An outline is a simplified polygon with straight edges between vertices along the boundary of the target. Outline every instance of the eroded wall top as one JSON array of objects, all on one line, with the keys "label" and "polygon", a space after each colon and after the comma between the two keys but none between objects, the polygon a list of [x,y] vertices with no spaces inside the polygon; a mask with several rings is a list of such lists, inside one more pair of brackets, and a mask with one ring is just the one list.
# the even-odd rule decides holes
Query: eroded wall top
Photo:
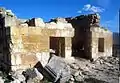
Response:
[{"label": "eroded wall top", "polygon": [[69,23],[73,23],[73,25],[74,27],[74,23],[76,25],[79,25],[81,27],[87,27],[85,26],[89,27],[94,26],[99,27],[100,25],[100,15],[96,13],[94,14],[82,15],[71,18],[71,17],[66,18],[66,19]]},{"label": "eroded wall top", "polygon": [[[66,29],[64,28],[68,29],[66,28],[72,28],[72,25],[66,21],[67,20],[60,18],[56,20],[58,21],[51,21],[47,23],[42,20],[44,19],[39,18],[25,19],[20,19],[16,17],[14,13],[10,10],[6,10],[5,8],[0,8],[0,13],[2,17],[5,17],[5,27],[12,26],[21,26],[25,27],[23,26],[28,27],[30,26],[31,28],[31,26],[34,27],[46,28],[53,29]],[[62,21],[63,19],[64,21],[65,22]]]},{"label": "eroded wall top", "polygon": [[5,8],[0,8],[0,13],[1,17],[5,17],[5,27],[11,26],[15,26],[19,27],[17,26],[28,27],[34,27],[41,28],[56,29],[68,29],[77,28],[75,27],[80,28],[87,28],[85,29],[93,27],[97,27],[101,28],[100,23],[100,15],[96,13],[94,14],[82,15],[74,17],[70,17],[69,19],[69,17],[65,18],[57,17],[59,18],[52,19],[48,22],[44,22],[43,19],[39,18],[25,19],[20,19],[16,17],[14,13],[10,10],[6,10]]}]

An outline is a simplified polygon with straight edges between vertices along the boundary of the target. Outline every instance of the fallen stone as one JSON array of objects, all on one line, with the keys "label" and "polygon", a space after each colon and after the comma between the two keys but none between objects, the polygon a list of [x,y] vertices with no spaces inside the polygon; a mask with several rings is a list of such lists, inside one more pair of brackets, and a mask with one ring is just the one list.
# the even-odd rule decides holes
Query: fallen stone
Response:
[{"label": "fallen stone", "polygon": [[36,68],[34,69],[37,75],[37,79],[38,77],[40,81],[41,80],[43,79],[43,76]]},{"label": "fallen stone", "polygon": [[66,81],[70,79],[70,73],[71,75],[70,70],[70,68],[65,62],[62,58],[56,56],[52,56],[52,57],[47,65],[48,66],[53,70],[54,70],[54,71],[56,74],[56,81],[60,78],[61,83],[63,82],[64,83],[63,81]]},{"label": "fallen stone", "polygon": [[112,67],[113,65],[109,63],[105,63],[107,66]]},{"label": "fallen stone", "polygon": [[74,83],[74,81],[69,81],[69,83]]},{"label": "fallen stone", "polygon": [[34,83],[34,81],[39,81],[43,79],[43,75],[35,68],[33,69],[28,69],[22,73],[24,75],[25,79],[26,82],[30,83]]},{"label": "fallen stone", "polygon": [[69,80],[71,76],[70,68],[67,64],[64,69],[62,71],[62,75],[60,76],[62,76],[60,80],[60,83],[64,83]]},{"label": "fallen stone", "polygon": [[40,61],[34,66],[42,75],[43,75],[45,79],[47,79],[53,82],[57,81],[56,80],[56,74],[52,68],[51,70],[51,67],[47,65],[44,67],[42,65]]},{"label": "fallen stone", "polygon": [[70,64],[70,67],[77,70],[79,69],[79,66],[76,64]]},{"label": "fallen stone", "polygon": [[3,80],[1,76],[0,78],[0,83],[4,83],[4,78]]},{"label": "fallen stone", "polygon": [[16,79],[13,81],[9,83],[22,83],[20,82],[24,83],[26,82],[23,82],[17,79]]},{"label": "fallen stone", "polygon": [[72,77],[69,79],[72,81],[76,80]]},{"label": "fallen stone", "polygon": [[25,80],[25,78],[22,74],[23,70],[18,70],[16,71],[11,73],[11,74],[14,79],[13,83],[15,82],[18,83],[15,81],[24,82]]},{"label": "fallen stone", "polygon": [[74,75],[75,77],[79,75],[81,73],[78,71],[77,72],[76,71]]},{"label": "fallen stone", "polygon": [[84,80],[83,77],[79,76],[75,77],[75,80],[78,82],[80,82]]}]

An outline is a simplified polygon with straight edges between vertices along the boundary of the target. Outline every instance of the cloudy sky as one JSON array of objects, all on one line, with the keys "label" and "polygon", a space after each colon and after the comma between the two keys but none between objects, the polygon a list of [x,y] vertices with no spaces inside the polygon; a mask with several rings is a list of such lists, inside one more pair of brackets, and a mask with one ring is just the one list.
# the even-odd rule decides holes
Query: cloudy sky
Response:
[{"label": "cloudy sky", "polygon": [[118,10],[120,6],[120,0],[1,0],[0,2],[0,6],[5,8],[10,9],[20,18],[26,18],[24,19],[35,17],[40,17],[44,19],[44,21],[47,21],[52,18],[59,17],[69,17],[74,16],[74,17],[78,15],[93,13],[97,12],[98,13],[101,15],[101,26],[109,27],[107,28],[114,32],[118,31]]}]

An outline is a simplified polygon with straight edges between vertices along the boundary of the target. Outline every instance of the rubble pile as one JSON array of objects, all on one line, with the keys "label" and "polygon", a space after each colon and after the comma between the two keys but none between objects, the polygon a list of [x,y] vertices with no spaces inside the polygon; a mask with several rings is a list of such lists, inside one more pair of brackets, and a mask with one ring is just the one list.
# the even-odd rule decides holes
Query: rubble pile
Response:
[{"label": "rubble pile", "polygon": [[[13,72],[10,73],[9,76],[4,77],[4,79],[1,75],[3,75],[0,73],[0,83],[4,83],[6,80],[6,78],[11,80],[10,82],[13,83],[32,83],[44,83],[49,82],[54,83],[52,82],[56,83],[60,82],[61,83],[118,83],[119,67],[119,59],[115,57],[101,57],[96,60],[92,62],[85,59],[79,58],[75,59],[75,61],[73,62],[66,61],[66,60],[60,57],[53,55],[49,60],[46,66],[44,67],[42,67],[42,64],[37,66],[35,66],[35,68],[24,70],[20,70]],[[12,80],[10,78],[10,76],[13,79],[15,80]]]},{"label": "rubble pile", "polygon": [[76,59],[75,63],[70,64],[70,65],[72,69],[72,76],[74,76],[70,79],[70,82],[72,78],[72,81],[74,81],[73,83],[79,82],[86,83],[118,83],[119,67],[119,59],[114,57],[99,57],[101,58],[97,58],[99,59],[93,62],[91,62],[84,60],[83,62],[83,59],[77,60]]}]

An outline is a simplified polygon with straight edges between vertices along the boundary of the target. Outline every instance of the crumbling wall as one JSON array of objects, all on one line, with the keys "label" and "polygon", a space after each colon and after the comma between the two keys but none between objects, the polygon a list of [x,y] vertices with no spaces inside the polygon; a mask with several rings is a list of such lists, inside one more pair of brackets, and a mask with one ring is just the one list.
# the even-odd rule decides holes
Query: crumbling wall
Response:
[{"label": "crumbling wall", "polygon": [[[7,10],[4,8],[0,8],[0,38],[1,42],[0,47],[0,61],[2,58],[4,62],[9,63],[9,66],[12,67],[12,70],[21,69],[25,69],[31,67],[32,67],[38,62],[36,61],[41,61],[44,67],[49,58],[50,48],[50,37],[63,37],[64,39],[64,40],[60,41],[65,43],[64,48],[66,49],[62,49],[64,53],[64,54],[60,56],[64,56],[66,59],[66,55],[71,56],[71,48],[70,50],[71,45],[69,44],[66,45],[67,42],[71,41],[71,37],[75,36],[74,35],[74,29],[73,29],[71,24],[66,22],[62,22],[62,20],[60,20],[57,22],[50,22],[46,23],[40,18],[35,18],[27,20],[22,19],[18,19],[12,12],[11,10]],[[69,54],[68,51],[67,54],[65,52],[69,50]],[[68,38],[66,41],[66,37]],[[6,67],[8,66],[7,64]],[[9,55],[8,53],[9,51]],[[8,59],[9,57],[9,61]],[[70,48],[67,48],[68,47]],[[6,53],[8,54],[5,54]],[[7,62],[8,61],[10,62]]]},{"label": "crumbling wall", "polygon": [[[92,43],[91,41],[91,47],[92,51],[91,49],[92,55],[92,57],[95,59],[99,58],[97,57],[106,56],[111,56],[112,54],[112,32],[111,32],[106,29],[99,27],[92,27],[91,30],[92,36],[91,34],[92,37],[92,41],[91,39]],[[103,38],[104,40],[104,45],[103,43],[104,47],[103,51],[104,50],[103,52],[99,52],[99,46],[98,48],[99,44],[98,46],[99,42],[99,40],[98,42],[99,38]]]},{"label": "crumbling wall", "polygon": [[[20,26],[16,27],[11,27],[11,36],[12,42],[13,44],[11,45],[12,53],[11,57],[12,65],[13,70],[18,68],[18,69],[21,68],[25,68],[32,67],[37,63],[38,59],[40,60],[42,61],[43,59],[44,61],[43,57],[42,60],[41,60],[41,55],[42,56],[46,56],[46,58],[49,57],[50,49],[50,39],[51,35],[53,37],[68,37],[67,39],[65,38],[65,44],[66,42],[65,49],[66,47],[65,52],[68,54],[65,54],[65,57],[69,56],[70,58],[71,54],[71,46],[70,42],[68,45],[68,43],[71,39],[71,38],[74,34],[74,29],[51,29],[47,28],[33,27],[27,27]],[[43,64],[44,64],[48,62],[44,62]],[[67,48],[68,47],[70,48]]]},{"label": "crumbling wall", "polygon": [[[113,55],[111,54],[112,50],[111,48],[112,48],[111,44],[112,46],[112,34],[108,29],[106,32],[106,29],[100,27],[100,16],[97,14],[90,14],[88,15],[84,15],[78,16],[74,18],[66,18],[67,21],[72,24],[72,25],[75,30],[75,36],[73,37],[72,44],[73,53],[74,57],[76,54],[78,58],[78,56],[81,57],[82,57],[90,59],[94,58],[95,59],[99,57],[104,55],[105,56]],[[105,46],[104,47],[105,51],[104,49],[104,52],[97,52],[100,50],[98,49],[99,47],[98,43],[99,45],[98,39],[100,38],[104,38],[105,41],[103,41]]]},{"label": "crumbling wall", "polygon": [[45,24],[41,18],[31,18],[33,19],[29,19],[26,23],[28,24],[28,26],[41,27],[45,27]]},{"label": "crumbling wall", "polygon": [[90,28],[91,26],[95,26],[95,23],[97,25],[95,21],[93,22],[92,20],[96,19],[92,17],[92,13],[91,15],[84,15],[78,16],[74,18],[66,18],[67,21],[72,24],[72,25],[75,30],[75,35],[72,40],[72,46],[73,52],[73,56],[82,57],[90,59],[91,57],[91,50],[90,45],[91,41],[91,37],[90,34],[91,36]]}]

